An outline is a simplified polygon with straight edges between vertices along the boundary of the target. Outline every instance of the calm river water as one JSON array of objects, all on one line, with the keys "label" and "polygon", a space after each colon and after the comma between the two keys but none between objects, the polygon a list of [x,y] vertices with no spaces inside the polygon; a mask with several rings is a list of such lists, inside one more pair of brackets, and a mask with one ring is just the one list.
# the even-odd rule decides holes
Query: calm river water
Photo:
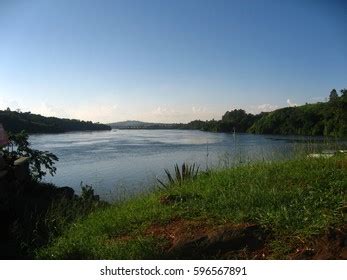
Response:
[{"label": "calm river water", "polygon": [[200,169],[213,168],[235,164],[235,162],[242,162],[285,157],[290,156],[296,144],[293,138],[267,136],[247,134],[236,134],[216,133],[186,130],[114,130],[98,132],[78,132],[59,134],[30,135],[30,141],[34,148],[49,151],[59,156],[59,161],[56,165],[58,171],[54,177],[47,176],[45,181],[52,182],[59,186],[72,186],[79,194],[81,182],[92,185],[98,195],[106,199],[111,200],[153,188],[156,182],[156,176],[164,179],[164,168],[172,169],[175,163],[181,164],[184,162],[200,164]]}]

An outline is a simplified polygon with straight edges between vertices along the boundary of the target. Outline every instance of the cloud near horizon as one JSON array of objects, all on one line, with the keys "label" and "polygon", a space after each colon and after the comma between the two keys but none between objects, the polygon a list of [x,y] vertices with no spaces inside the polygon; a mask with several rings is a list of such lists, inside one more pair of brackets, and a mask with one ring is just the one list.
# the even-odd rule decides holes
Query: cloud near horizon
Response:
[{"label": "cloud near horizon", "polygon": [[289,99],[287,99],[287,103],[289,106],[290,107],[295,107],[299,105],[293,102]]},{"label": "cloud near horizon", "polygon": [[[248,112],[254,114],[272,111],[281,107],[278,105],[266,103],[257,105],[250,105],[243,108],[239,106],[230,106],[226,108],[218,108],[212,109],[202,105],[195,105],[176,108],[175,106],[171,106],[163,105],[154,107],[152,106],[142,108],[140,103],[140,105],[127,106],[123,104],[100,102],[93,102],[93,105],[87,103],[73,104],[64,107],[51,104],[43,101],[38,104],[31,107],[22,106],[22,104],[14,100],[6,100],[0,97],[0,109],[4,110],[9,107],[13,110],[19,109],[22,111],[27,111],[49,117],[52,116],[60,118],[66,118],[105,123],[109,123],[128,120],[135,120],[151,122],[158,122],[169,123],[178,122],[186,123],[198,119],[202,120],[221,119],[222,115],[228,110],[239,109],[244,109]],[[286,103],[290,106],[297,106],[297,104],[292,102],[288,99]]]},{"label": "cloud near horizon", "polygon": [[213,112],[207,111],[206,107],[197,106],[193,106],[190,108],[181,108],[177,109],[173,107],[165,106],[160,106],[149,108],[145,108],[141,110],[137,108],[128,106],[123,107],[117,104],[97,103],[93,103],[92,105],[84,104],[75,104],[65,107],[53,105],[43,101],[33,107],[23,106],[19,102],[11,101],[11,102],[0,99],[0,110],[4,110],[8,107],[12,110],[20,109],[23,112],[29,112],[49,117],[67,118],[106,123],[129,120],[137,120],[151,122],[188,122],[197,119],[207,120],[218,117],[220,118],[223,112]]},{"label": "cloud near horizon", "polygon": [[265,103],[266,104],[254,105],[250,105],[248,110],[250,113],[257,114],[263,112],[269,112],[281,108],[277,105],[276,105]]},{"label": "cloud near horizon", "polygon": [[2,97],[0,97],[0,110],[4,110],[8,108],[12,108],[10,109],[15,110],[19,108],[20,107],[17,101],[13,100],[9,100]]}]

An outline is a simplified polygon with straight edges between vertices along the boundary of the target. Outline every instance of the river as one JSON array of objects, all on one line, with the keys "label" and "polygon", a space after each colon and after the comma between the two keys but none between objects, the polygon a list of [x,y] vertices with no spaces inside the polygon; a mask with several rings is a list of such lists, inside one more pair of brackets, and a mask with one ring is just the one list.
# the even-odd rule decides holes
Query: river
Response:
[{"label": "river", "polygon": [[46,176],[45,181],[54,183],[59,186],[71,186],[79,194],[81,182],[92,185],[96,193],[105,199],[111,200],[151,189],[156,185],[156,177],[164,178],[164,168],[172,169],[175,163],[181,164],[185,162],[198,164],[201,170],[208,168],[215,168],[232,165],[237,163],[290,157],[298,144],[295,137],[281,137],[247,134],[237,134],[217,133],[188,130],[113,130],[111,131],[87,132],[77,132],[58,134],[39,134],[30,136],[30,142],[33,148],[52,152],[58,156],[59,160],[56,164],[57,172],[54,177]]}]

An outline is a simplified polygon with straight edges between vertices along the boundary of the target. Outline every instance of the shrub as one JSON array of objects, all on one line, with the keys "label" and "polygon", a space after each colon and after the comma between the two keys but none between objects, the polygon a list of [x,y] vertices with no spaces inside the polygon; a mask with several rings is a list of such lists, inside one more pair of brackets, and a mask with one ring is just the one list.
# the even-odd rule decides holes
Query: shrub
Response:
[{"label": "shrub", "polygon": [[157,180],[164,188],[167,188],[173,185],[180,185],[184,182],[188,180],[192,180],[196,178],[198,174],[199,170],[199,165],[198,167],[195,163],[191,165],[190,165],[186,163],[183,163],[180,171],[178,164],[175,164],[174,169],[174,174],[172,175],[168,169],[164,169],[168,179],[168,183],[167,183],[162,182],[158,177]]},{"label": "shrub", "polygon": [[47,151],[42,151],[31,148],[28,140],[29,136],[24,130],[20,133],[16,134],[9,133],[9,144],[6,146],[0,149],[6,162],[11,166],[13,166],[15,160],[20,157],[29,157],[29,163],[30,175],[33,180],[37,181],[41,181],[43,177],[47,174],[47,172],[53,176],[56,172],[55,162],[58,161],[58,157],[52,153]]}]

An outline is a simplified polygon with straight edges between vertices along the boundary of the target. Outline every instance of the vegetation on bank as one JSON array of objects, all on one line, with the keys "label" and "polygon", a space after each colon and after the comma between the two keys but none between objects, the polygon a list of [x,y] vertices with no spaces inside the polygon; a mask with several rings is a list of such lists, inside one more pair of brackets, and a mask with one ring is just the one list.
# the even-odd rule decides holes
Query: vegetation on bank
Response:
[{"label": "vegetation on bank", "polygon": [[[50,259],[137,259],[190,258],[278,258],[282,259],[293,258],[313,258],[319,253],[315,241],[329,233],[334,232],[335,240],[342,231],[342,236],[346,236],[344,214],[346,206],[347,164],[346,158],[341,155],[330,158],[320,158],[316,159],[300,158],[283,162],[263,162],[226,169],[201,173],[196,179],[187,180],[147,195],[116,203],[100,210],[95,211],[86,217],[75,222],[48,246],[37,252],[37,258]],[[335,251],[333,258],[339,258],[340,247],[330,247]],[[245,241],[244,247],[235,246]],[[232,251],[222,251],[228,248]]]},{"label": "vegetation on bank", "polygon": [[308,104],[302,106],[285,108],[266,114],[258,120],[250,127],[249,132],[260,134],[303,135],[310,135],[314,136],[321,135],[333,137],[342,137],[347,136],[347,90],[341,90],[341,96],[338,96],[333,90],[330,96],[330,100],[324,103]]},{"label": "vegetation on bank", "polygon": [[47,245],[53,238],[61,235],[63,231],[70,227],[73,222],[84,217],[96,209],[107,205],[105,202],[99,201],[98,197],[93,194],[88,186],[83,186],[84,190],[81,196],[75,195],[72,189],[67,187],[59,188],[52,184],[44,183],[33,180],[26,180],[25,182],[11,181],[0,181],[1,186],[0,191],[0,223],[1,227],[0,238],[0,259],[33,259],[37,249]]},{"label": "vegetation on bank", "polygon": [[191,129],[216,132],[229,132],[266,134],[289,135],[321,136],[334,137],[338,138],[347,136],[347,89],[342,89],[339,94],[334,88],[330,94],[329,101],[312,104],[306,104],[302,106],[288,107],[275,110],[271,112],[263,112],[259,114],[252,114],[240,109],[236,109],[225,113],[220,120],[207,120],[209,121],[195,120],[186,124],[180,123],[148,123],[136,121],[128,121],[109,124],[112,128],[123,129]]},{"label": "vegetation on bank", "polygon": [[45,117],[37,114],[33,114],[29,112],[21,112],[20,110],[12,111],[8,108],[7,110],[3,111],[0,110],[0,123],[2,123],[6,131],[14,133],[18,133],[24,130],[28,133],[60,133],[74,131],[90,131],[107,130],[111,130],[111,127],[107,125],[98,123],[94,123],[90,121],[83,121],[72,119],[64,119],[53,117]]},{"label": "vegetation on bank", "polygon": [[124,121],[112,123],[107,124],[109,125],[114,129],[176,129],[180,127],[180,126],[184,126],[183,124],[169,123],[156,123],[144,122],[140,121],[128,120],[129,121]]},{"label": "vegetation on bank", "polygon": [[29,166],[29,171],[30,179],[37,182],[42,180],[44,176],[48,173],[53,176],[56,173],[55,162],[59,160],[57,156],[52,153],[48,151],[42,151],[35,149],[31,148],[30,144],[28,140],[30,136],[24,131],[15,134],[10,132],[8,135],[8,143],[6,147],[0,147],[0,155],[7,164],[9,168],[8,169],[9,172],[8,177],[13,177],[11,167],[13,167],[16,160],[21,157],[24,157],[28,159]]},{"label": "vegetation on bank", "polygon": [[227,132],[247,132],[261,134],[295,135],[318,136],[341,137],[347,137],[347,89],[341,89],[340,96],[334,88],[330,94],[329,101],[292,107],[282,108],[274,111],[255,115],[247,113],[243,110],[235,110],[226,112],[223,116],[221,120],[202,121],[198,120],[188,123],[184,128],[204,130],[204,131]]},{"label": "vegetation on bank", "polygon": [[[106,203],[100,201],[90,186],[81,185],[82,191],[80,196],[74,195],[74,190],[68,187],[63,187],[59,188],[51,184],[44,183],[40,182],[47,172],[54,176],[56,169],[54,165],[58,158],[53,154],[47,151],[43,151],[32,149],[28,141],[28,134],[22,132],[18,134],[10,133],[8,138],[9,142],[6,146],[0,146],[0,253],[0,259],[20,259],[33,258],[35,250],[45,245],[58,235],[76,219],[80,219],[97,208],[104,207]],[[17,165],[19,159],[25,159],[24,164]]]},{"label": "vegetation on bank", "polygon": [[334,137],[339,138],[347,136],[347,89],[342,89],[339,93],[334,89],[330,92],[329,101],[284,108],[278,109],[271,112],[263,112],[259,114],[252,114],[240,109],[228,111],[223,115],[221,120],[211,120],[207,121],[197,120],[192,121],[186,124],[180,123],[150,123],[135,121],[131,121],[112,123],[108,125],[83,121],[66,119],[61,119],[53,117],[45,117],[28,112],[12,111],[8,109],[4,111],[0,111],[0,121],[4,126],[6,130],[16,133],[25,130],[29,133],[56,133],[72,131],[99,130],[111,130],[112,128],[123,129],[191,129],[218,132],[245,132],[262,134],[321,136]]}]

